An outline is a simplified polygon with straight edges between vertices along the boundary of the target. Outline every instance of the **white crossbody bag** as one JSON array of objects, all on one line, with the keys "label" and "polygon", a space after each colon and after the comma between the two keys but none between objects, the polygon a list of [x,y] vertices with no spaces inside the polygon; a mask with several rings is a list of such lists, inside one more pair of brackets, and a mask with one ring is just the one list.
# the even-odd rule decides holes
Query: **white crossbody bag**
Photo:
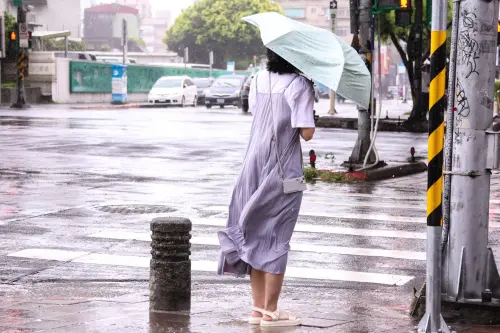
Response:
[{"label": "white crossbody bag", "polygon": [[[307,188],[304,177],[303,176],[299,177],[285,179],[280,157],[278,151],[278,138],[275,126],[274,125],[274,111],[272,101],[271,73],[269,73],[270,104],[271,108],[271,116],[273,131],[273,139],[275,143],[275,150],[278,163],[279,167],[279,172],[278,172],[283,184],[283,190],[285,194],[289,194],[306,190]],[[295,143],[296,137],[300,134],[298,129],[294,135],[291,139],[284,151],[285,152],[289,149],[291,144]],[[301,158],[302,161],[302,155]]]}]

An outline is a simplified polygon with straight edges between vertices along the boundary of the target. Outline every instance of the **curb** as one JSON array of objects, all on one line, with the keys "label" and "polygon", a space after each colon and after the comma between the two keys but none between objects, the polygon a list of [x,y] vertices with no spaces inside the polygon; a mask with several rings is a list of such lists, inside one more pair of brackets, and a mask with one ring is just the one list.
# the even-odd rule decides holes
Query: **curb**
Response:
[{"label": "curb", "polygon": [[420,173],[427,171],[427,165],[423,162],[415,162],[394,166],[390,166],[379,168],[380,169],[369,170],[365,172],[367,181],[373,181],[390,179],[395,178],[402,177],[415,174]]},{"label": "curb", "polygon": [[70,109],[81,110],[117,110],[124,109],[139,108],[142,106],[139,104],[126,104],[122,105],[113,105],[83,106],[74,106],[70,107]]},{"label": "curb", "polygon": [[[321,128],[336,128],[356,130],[358,129],[358,118],[343,118],[332,116],[324,116],[319,118],[316,122],[316,127]],[[395,132],[406,132],[427,133],[429,129],[422,127],[424,126],[419,126],[410,130],[403,125],[405,119],[380,119],[379,124],[378,131]]]}]

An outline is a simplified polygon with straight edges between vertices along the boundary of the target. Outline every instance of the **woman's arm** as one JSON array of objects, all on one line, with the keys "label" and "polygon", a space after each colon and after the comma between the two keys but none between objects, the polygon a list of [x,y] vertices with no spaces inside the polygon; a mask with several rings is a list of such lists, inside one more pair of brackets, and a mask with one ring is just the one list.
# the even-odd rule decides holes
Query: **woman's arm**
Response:
[{"label": "woman's arm", "polygon": [[291,126],[300,130],[301,137],[306,141],[312,140],[315,131],[314,110],[314,89],[312,83],[303,77],[299,77],[294,81],[285,92],[285,96],[291,109]]},{"label": "woman's arm", "polygon": [[302,138],[306,141],[310,141],[312,139],[315,132],[315,128],[301,128],[300,130],[300,134]]}]

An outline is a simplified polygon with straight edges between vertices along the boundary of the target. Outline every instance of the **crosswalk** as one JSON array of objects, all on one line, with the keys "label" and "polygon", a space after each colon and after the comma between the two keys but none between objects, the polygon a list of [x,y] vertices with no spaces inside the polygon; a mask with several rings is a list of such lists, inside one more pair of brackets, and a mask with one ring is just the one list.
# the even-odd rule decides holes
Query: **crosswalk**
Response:
[{"label": "crosswalk", "polygon": [[[399,286],[408,284],[419,275],[425,276],[425,241],[426,237],[425,212],[425,197],[415,196],[399,196],[387,197],[382,200],[376,195],[342,193],[338,195],[367,201],[351,204],[346,201],[333,200],[328,203],[319,193],[306,193],[298,222],[292,240],[287,277],[307,280],[340,281]],[[104,244],[99,250],[90,250],[80,247],[62,249],[57,245],[43,247],[26,247],[8,254],[6,257],[87,265],[97,265],[109,270],[115,267],[126,267],[145,270],[149,268],[149,244],[151,236],[148,226],[144,225],[131,225],[128,229],[103,226],[99,231],[88,232],[77,236],[92,244]],[[214,205],[201,207],[197,216],[184,216],[190,218],[193,224],[192,240],[192,272],[216,273],[219,242],[215,232],[224,227],[227,205]],[[106,251],[110,244],[130,244],[137,244],[134,248],[137,252],[111,253]],[[354,213],[348,208],[354,205],[368,209],[372,209],[374,213]],[[500,228],[500,222],[491,222],[491,228]]]}]

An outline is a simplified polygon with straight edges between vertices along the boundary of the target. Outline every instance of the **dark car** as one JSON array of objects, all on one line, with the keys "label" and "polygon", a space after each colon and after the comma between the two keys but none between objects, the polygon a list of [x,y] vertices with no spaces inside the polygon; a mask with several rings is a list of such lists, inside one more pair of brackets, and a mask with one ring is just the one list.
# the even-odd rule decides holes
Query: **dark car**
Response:
[{"label": "dark car", "polygon": [[213,78],[195,78],[193,80],[197,88],[197,92],[198,104],[204,104],[205,102],[205,91],[209,88],[210,88],[213,82]]},{"label": "dark car", "polygon": [[241,90],[244,83],[248,77],[241,75],[224,75],[219,77],[213,82],[212,86],[205,91],[205,104],[207,108],[211,108],[213,105],[217,105],[221,108],[224,108],[226,106],[234,106],[241,107]]},{"label": "dark car", "polygon": [[246,81],[243,86],[241,92],[241,104],[243,112],[248,112],[249,108],[248,99],[250,88],[251,83],[255,75],[251,75]]}]

